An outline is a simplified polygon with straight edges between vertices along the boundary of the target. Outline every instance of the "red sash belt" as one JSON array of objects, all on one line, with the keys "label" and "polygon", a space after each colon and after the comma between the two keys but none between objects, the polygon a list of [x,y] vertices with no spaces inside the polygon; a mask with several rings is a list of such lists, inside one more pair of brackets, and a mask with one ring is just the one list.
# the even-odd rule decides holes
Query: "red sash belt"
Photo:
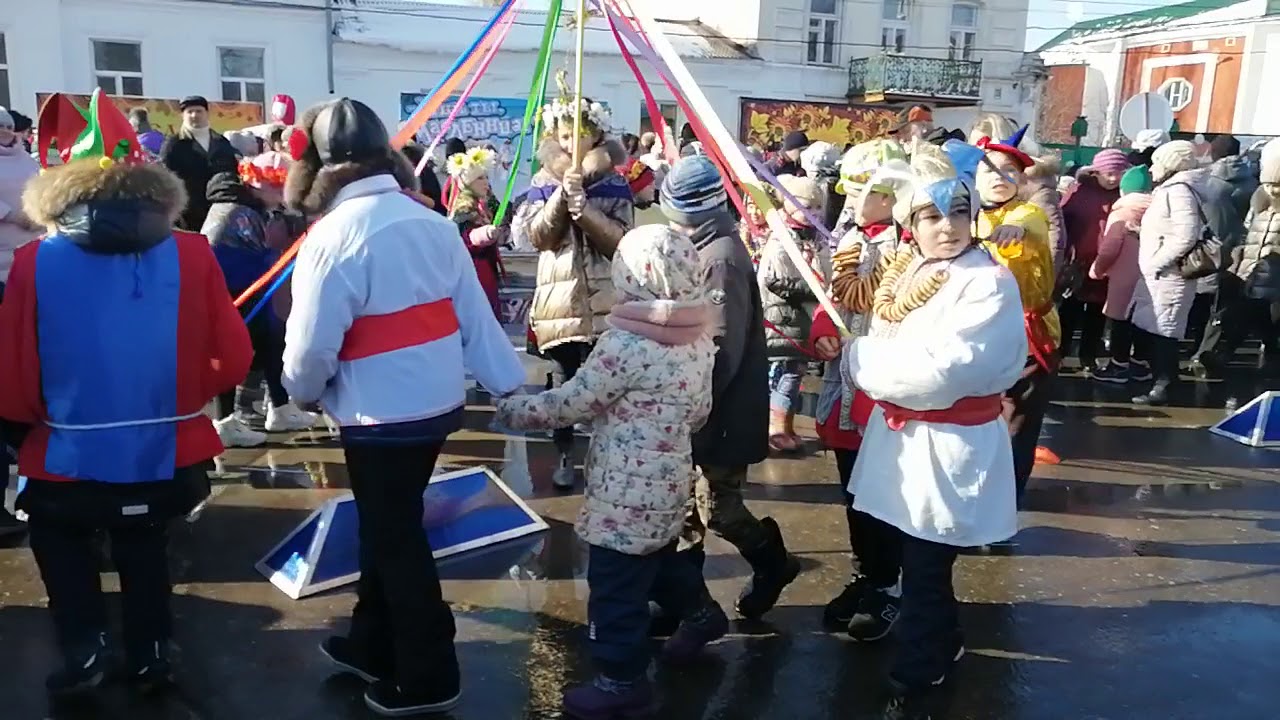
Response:
[{"label": "red sash belt", "polygon": [[343,345],[339,353],[339,361],[352,361],[426,343],[446,337],[458,331],[459,326],[451,299],[440,300],[415,306],[391,313],[357,318],[345,335]]},{"label": "red sash belt", "polygon": [[1002,415],[1002,395],[997,395],[962,398],[949,408],[937,410],[920,411],[904,408],[885,401],[878,402],[884,413],[887,424],[894,431],[901,431],[908,421],[916,421],[941,424],[952,424],[964,426],[979,426],[993,421]]},{"label": "red sash belt", "polygon": [[1049,303],[1041,308],[1024,312],[1024,325],[1028,341],[1029,353],[1046,372],[1053,372],[1058,364],[1055,355],[1056,346],[1049,332],[1045,317],[1053,308],[1053,304]]}]

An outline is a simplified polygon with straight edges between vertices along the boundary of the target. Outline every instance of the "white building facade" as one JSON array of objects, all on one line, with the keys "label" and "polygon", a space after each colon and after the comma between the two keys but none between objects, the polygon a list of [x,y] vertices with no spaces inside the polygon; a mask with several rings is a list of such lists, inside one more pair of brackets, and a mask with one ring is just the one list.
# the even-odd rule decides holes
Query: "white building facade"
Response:
[{"label": "white building facade", "polygon": [[[290,94],[301,108],[334,95],[355,97],[371,105],[391,128],[401,121],[401,94],[428,91],[476,35],[493,9],[397,0],[303,0],[38,0],[1,0],[0,100],[25,113],[35,114],[37,92],[88,93],[99,86],[115,94],[168,99],[199,93],[212,100],[267,102],[277,93]],[[902,106],[917,102],[935,105],[940,124],[965,127],[979,111],[1029,118],[1030,83],[1021,75],[1028,0],[632,0],[657,17],[725,125],[736,131],[742,98]],[[617,127],[634,130],[644,123],[643,99],[606,23],[596,17],[588,26],[584,92],[611,105]],[[544,15],[523,11],[475,92],[479,97],[526,98]],[[641,58],[640,64],[665,113],[683,123],[668,90]],[[554,68],[569,67],[573,32],[562,27],[557,38]]]}]

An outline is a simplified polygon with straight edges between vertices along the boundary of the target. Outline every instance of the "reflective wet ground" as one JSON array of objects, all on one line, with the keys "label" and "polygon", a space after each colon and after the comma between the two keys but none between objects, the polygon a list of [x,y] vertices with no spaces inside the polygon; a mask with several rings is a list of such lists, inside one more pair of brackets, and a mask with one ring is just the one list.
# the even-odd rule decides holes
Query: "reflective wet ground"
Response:
[{"label": "reflective wet ground", "polygon": [[[1068,376],[1060,380],[1045,443],[1063,456],[1062,465],[1038,468],[1014,545],[960,558],[956,578],[970,653],[949,680],[940,717],[970,720],[1272,719],[1280,710],[1280,453],[1249,449],[1208,433],[1230,395],[1246,401],[1266,384],[1251,374],[1230,384],[1184,384],[1171,408],[1140,409],[1127,403],[1129,393]],[[276,437],[266,450],[228,452],[213,500],[193,521],[180,523],[172,536],[180,691],[166,700],[141,702],[110,689],[96,703],[50,709],[43,695],[43,677],[55,663],[43,592],[29,552],[22,545],[0,548],[0,719],[49,718],[127,720],[318,720],[367,718],[359,683],[331,675],[315,646],[342,623],[354,600],[348,589],[293,602],[256,573],[254,563],[324,499],[342,493],[346,478],[340,451],[325,430]],[[585,553],[570,527],[580,503],[580,491],[561,495],[550,487],[555,455],[545,435],[506,436],[490,430],[491,409],[477,392],[464,431],[447,446],[444,464],[490,466],[552,524],[547,534],[445,564],[446,594],[457,615],[466,694],[454,720],[558,719],[562,689],[589,674],[585,645]],[[820,609],[845,583],[850,569],[833,459],[815,450],[801,457],[771,460],[751,470],[750,507],[778,519],[791,549],[803,557],[804,572],[762,624],[737,623],[730,636],[712,648],[703,664],[676,672],[655,668],[664,703],[658,718],[674,720],[856,719],[875,716],[880,696],[880,678],[893,646],[863,647],[821,630]],[[748,567],[725,543],[714,540],[706,570],[713,592],[728,607],[746,578]],[[544,366],[529,359],[530,382],[540,382]]]}]

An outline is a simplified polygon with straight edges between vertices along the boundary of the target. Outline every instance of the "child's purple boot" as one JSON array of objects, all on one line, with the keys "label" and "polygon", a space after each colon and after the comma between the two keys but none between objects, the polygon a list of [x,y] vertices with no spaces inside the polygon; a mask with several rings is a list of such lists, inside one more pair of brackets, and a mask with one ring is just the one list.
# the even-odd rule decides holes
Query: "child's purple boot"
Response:
[{"label": "child's purple boot", "polygon": [[620,681],[598,674],[591,683],[569,689],[564,696],[564,708],[568,716],[580,720],[629,720],[650,717],[656,709],[655,695],[649,679],[643,676],[633,681]]},{"label": "child's purple boot", "polygon": [[677,663],[689,662],[697,658],[706,646],[724,637],[729,630],[729,620],[719,604],[709,599],[707,604],[701,609],[681,622],[677,630],[664,644],[663,655],[669,661]]}]

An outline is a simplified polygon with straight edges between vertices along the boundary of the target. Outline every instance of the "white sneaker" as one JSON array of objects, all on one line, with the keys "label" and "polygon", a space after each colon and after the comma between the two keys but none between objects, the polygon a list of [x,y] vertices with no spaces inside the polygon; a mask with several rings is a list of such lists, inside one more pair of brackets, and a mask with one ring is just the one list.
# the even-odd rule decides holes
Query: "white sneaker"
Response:
[{"label": "white sneaker", "polygon": [[313,427],[318,415],[301,410],[291,402],[281,407],[269,407],[266,414],[265,429],[269,432],[283,432],[304,430]]},{"label": "white sneaker", "polygon": [[214,421],[215,428],[223,445],[228,448],[240,447],[244,448],[257,447],[263,445],[267,442],[267,435],[253,430],[236,416],[232,416],[219,421]]}]

